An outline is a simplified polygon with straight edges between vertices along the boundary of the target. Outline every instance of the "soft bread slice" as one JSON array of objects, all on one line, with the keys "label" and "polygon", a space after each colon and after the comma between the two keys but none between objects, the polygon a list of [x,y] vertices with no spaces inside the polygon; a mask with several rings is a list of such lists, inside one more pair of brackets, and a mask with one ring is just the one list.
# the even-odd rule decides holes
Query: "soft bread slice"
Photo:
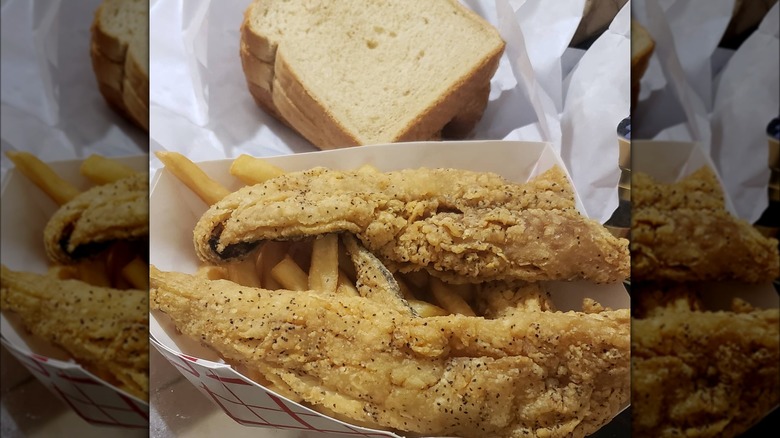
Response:
[{"label": "soft bread slice", "polygon": [[96,11],[92,29],[92,37],[99,50],[110,59],[116,62],[124,62],[129,43],[133,43],[134,47],[147,46],[148,51],[148,12],[149,4],[147,0],[104,0]]},{"label": "soft bread slice", "polygon": [[138,95],[130,84],[128,79],[125,78],[122,91],[123,101],[127,110],[133,121],[142,128],[148,131],[149,125],[149,112],[148,103],[142,97]]},{"label": "soft bread slice", "polygon": [[149,48],[148,43],[144,43],[138,42],[137,44],[133,44],[127,54],[124,67],[126,77],[128,78],[130,85],[139,96],[147,96],[143,99],[148,107],[149,83]]},{"label": "soft bread slice", "polygon": [[242,42],[240,53],[242,63],[242,67],[246,77],[247,81],[266,89],[270,92],[272,85],[274,73],[274,69],[273,64],[263,61],[252,54],[249,50],[245,42]]},{"label": "soft bread slice", "polygon": [[648,66],[654,50],[655,44],[653,39],[644,27],[635,20],[631,20],[631,48],[632,52],[631,59],[632,102],[631,107],[633,108],[636,104],[640,90],[640,81]]},{"label": "soft bread slice", "polygon": [[[428,139],[438,135],[447,124],[460,115],[466,101],[472,115],[462,120],[477,120],[473,108],[483,109],[488,96],[484,91],[497,67],[504,44],[496,30],[475,14],[453,0],[400,1],[391,5],[374,2],[367,3],[354,1],[313,3],[302,0],[283,1],[257,0],[247,9],[242,27],[243,49],[242,60],[249,82],[264,87],[269,71],[257,73],[260,66],[247,56],[254,56],[259,63],[273,64],[271,90],[278,113],[314,144],[324,149],[354,145]],[[470,102],[476,98],[484,99],[485,103],[476,105]],[[298,111],[291,110],[291,102]]]},{"label": "soft bread slice", "polygon": [[104,0],[96,11],[92,26],[91,58],[100,91],[111,107],[144,129],[148,130],[149,60],[148,33],[148,2],[143,0]]}]

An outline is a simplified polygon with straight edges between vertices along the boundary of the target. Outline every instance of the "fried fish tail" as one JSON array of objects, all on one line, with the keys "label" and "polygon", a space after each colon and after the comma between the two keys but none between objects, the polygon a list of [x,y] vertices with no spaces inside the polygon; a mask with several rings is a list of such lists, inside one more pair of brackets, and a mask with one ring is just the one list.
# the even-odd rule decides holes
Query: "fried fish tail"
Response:
[{"label": "fried fish tail", "polygon": [[311,291],[271,291],[177,273],[167,273],[151,268],[151,308],[166,313],[180,331],[209,345],[228,361],[250,369],[307,402],[355,422],[427,435],[472,437],[493,436],[583,437],[607,423],[629,399],[629,310],[605,311],[598,313],[528,311],[493,320],[459,315],[418,318],[366,297]]},{"label": "fried fish tail", "polygon": [[92,286],[78,280],[62,280],[52,276],[12,271],[3,265],[0,277],[0,308],[17,314],[26,328],[35,335],[61,347],[86,368],[132,394],[144,399],[148,399],[148,292],[143,290],[121,290]]}]

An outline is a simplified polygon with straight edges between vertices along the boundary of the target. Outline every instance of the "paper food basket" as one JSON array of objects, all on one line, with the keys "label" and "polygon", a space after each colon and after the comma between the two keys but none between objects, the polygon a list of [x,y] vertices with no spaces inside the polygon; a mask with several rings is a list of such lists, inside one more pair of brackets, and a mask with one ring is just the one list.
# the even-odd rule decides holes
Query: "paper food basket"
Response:
[{"label": "paper food basket", "polygon": [[[394,433],[355,426],[324,415],[298,403],[293,402],[254,382],[226,364],[212,351],[190,338],[179,334],[168,317],[155,311],[150,315],[150,332],[151,342],[176,369],[231,418],[242,425],[363,436],[399,437]],[[428,142],[381,145],[265,158],[270,162],[288,171],[302,170],[321,165],[334,169],[354,169],[364,164],[370,164],[383,171],[425,167],[447,167],[494,172],[516,182],[524,182],[556,165],[566,168],[548,143],[509,141],[474,141],[470,142]],[[162,270],[194,273],[199,263],[192,244],[192,232],[195,224],[208,207],[167,170],[161,169],[152,178],[150,212],[152,219],[150,233],[151,249],[150,262]],[[581,309],[583,298],[590,297],[611,308],[629,308],[629,298],[623,284],[599,285],[582,282],[557,282],[550,286],[553,299],[560,310]],[[228,172],[232,159],[197,163],[209,176],[233,191],[243,185]],[[577,198],[578,209],[583,210],[581,203]]]},{"label": "paper food basket", "polygon": [[[47,388],[86,421],[94,425],[147,429],[149,422],[149,408],[148,403],[118,388],[94,375],[70,358],[65,351],[28,333],[13,313],[4,311],[0,316],[0,343],[34,376]],[[48,220],[58,208],[54,202],[16,169],[10,169],[2,185],[2,263],[12,270],[45,273],[50,263],[46,256],[43,243],[43,231]],[[57,174],[82,190],[91,186],[88,180],[79,174],[81,159],[48,163]],[[148,155],[116,158],[116,160],[140,171],[146,171],[148,166]]]}]

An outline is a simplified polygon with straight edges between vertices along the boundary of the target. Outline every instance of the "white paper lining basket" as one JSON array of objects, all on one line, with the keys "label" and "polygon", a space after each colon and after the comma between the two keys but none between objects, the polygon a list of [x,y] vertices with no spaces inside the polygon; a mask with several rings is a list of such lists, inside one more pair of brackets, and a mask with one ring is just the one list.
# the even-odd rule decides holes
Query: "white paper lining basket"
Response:
[{"label": "white paper lining basket", "polygon": [[[92,374],[70,358],[63,350],[28,333],[21,325],[13,312],[1,312],[0,317],[0,343],[34,376],[55,395],[62,400],[87,422],[94,425],[144,429],[149,427],[149,404]],[[4,180],[2,188],[2,203],[13,208],[2,208],[2,263],[12,270],[45,273],[50,263],[45,254],[43,243],[43,230],[48,220],[59,207],[17,170],[11,169]],[[78,173],[82,160],[70,160],[47,163],[59,175],[82,190],[93,185]],[[146,171],[148,164],[148,155],[117,158],[115,159],[139,171]]]},{"label": "white paper lining basket", "polygon": [[[152,345],[198,389],[235,421],[243,425],[368,436],[399,437],[390,432],[362,428],[344,423],[288,400],[252,381],[224,363],[213,351],[200,345],[197,341],[178,333],[168,317],[157,311],[150,314],[150,334]],[[288,171],[302,170],[321,165],[334,169],[353,169],[369,163],[383,171],[423,167],[448,167],[495,172],[513,181],[523,182],[542,173],[557,164],[565,169],[560,159],[547,143],[496,141],[476,141],[472,142],[428,142],[382,145],[272,157],[268,161]],[[192,231],[196,222],[208,207],[167,170],[162,169],[155,174],[152,181],[150,212],[152,219],[150,231],[150,262],[164,271],[194,272],[199,263],[192,246]],[[622,284],[598,285],[582,282],[552,282],[550,287],[553,298],[560,310],[580,309],[583,298],[590,297],[611,308],[629,308],[629,298]],[[232,159],[197,163],[210,176],[233,191],[243,185],[227,172]],[[584,210],[577,198],[578,209]]]}]

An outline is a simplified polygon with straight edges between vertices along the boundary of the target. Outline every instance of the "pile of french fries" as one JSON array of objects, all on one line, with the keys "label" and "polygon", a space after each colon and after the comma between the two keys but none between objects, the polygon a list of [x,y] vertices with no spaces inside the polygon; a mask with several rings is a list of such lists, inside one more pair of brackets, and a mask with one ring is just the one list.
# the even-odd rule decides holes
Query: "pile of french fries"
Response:
[{"label": "pile of french fries", "polygon": [[[343,245],[336,234],[328,234],[294,242],[270,241],[265,243],[248,257],[241,261],[218,266],[206,265],[200,267],[198,274],[212,280],[225,279],[245,286],[276,290],[281,289],[299,291],[313,290],[357,295],[355,269]],[[427,317],[455,314],[477,316],[474,304],[475,290],[480,286],[469,284],[457,285],[447,284],[423,271],[394,275],[404,297],[420,316]],[[211,178],[194,163],[181,154],[173,152],[156,152],[157,156],[168,170],[210,207],[232,192]],[[256,185],[283,174],[284,170],[262,159],[242,154],[232,162],[229,173],[246,185]],[[372,168],[368,164],[363,168]]]},{"label": "pile of french fries", "polygon": [[[63,280],[76,279],[95,286],[122,289],[134,289],[147,290],[149,285],[147,256],[145,246],[124,242],[116,242],[111,247],[97,255],[73,265],[51,265],[48,274]],[[15,165],[16,169],[37,186],[57,204],[63,206],[81,193],[79,189],[58,175],[53,169],[33,155],[25,152],[10,151],[5,154]],[[83,161],[80,167],[80,173],[95,185],[103,185],[112,183],[135,174],[135,170],[117,161],[98,155],[92,155]]]}]

